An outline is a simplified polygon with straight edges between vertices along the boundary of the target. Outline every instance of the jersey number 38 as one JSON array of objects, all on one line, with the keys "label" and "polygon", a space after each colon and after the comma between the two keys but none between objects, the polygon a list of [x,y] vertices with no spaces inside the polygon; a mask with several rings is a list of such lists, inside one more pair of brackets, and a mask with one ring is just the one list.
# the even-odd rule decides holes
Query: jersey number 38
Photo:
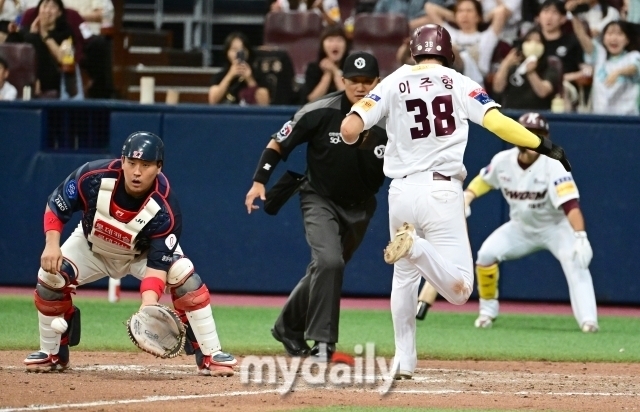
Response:
[{"label": "jersey number 38", "polygon": [[[446,136],[450,135],[456,130],[455,119],[453,116],[453,104],[451,95],[442,95],[434,98],[431,103],[431,110],[434,116],[433,124],[436,136]],[[414,127],[410,128],[411,135],[412,139],[417,139],[426,138],[431,134],[432,126],[428,117],[429,113],[428,103],[421,99],[413,99],[405,101],[408,113],[416,111],[414,117],[416,124],[422,127]]]}]

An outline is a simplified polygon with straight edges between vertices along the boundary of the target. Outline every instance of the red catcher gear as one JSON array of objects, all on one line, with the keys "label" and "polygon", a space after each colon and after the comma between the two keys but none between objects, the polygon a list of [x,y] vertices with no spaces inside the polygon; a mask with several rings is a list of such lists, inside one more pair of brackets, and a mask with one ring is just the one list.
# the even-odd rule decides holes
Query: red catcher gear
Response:
[{"label": "red catcher gear", "polygon": [[527,129],[537,131],[541,131],[545,133],[549,133],[549,125],[547,119],[539,113],[535,112],[527,112],[519,117],[518,122]]},{"label": "red catcher gear", "polygon": [[413,57],[420,56],[434,55],[444,57],[449,68],[455,59],[452,44],[451,37],[448,31],[442,26],[435,24],[428,24],[417,28],[412,32],[410,43],[410,50]]}]

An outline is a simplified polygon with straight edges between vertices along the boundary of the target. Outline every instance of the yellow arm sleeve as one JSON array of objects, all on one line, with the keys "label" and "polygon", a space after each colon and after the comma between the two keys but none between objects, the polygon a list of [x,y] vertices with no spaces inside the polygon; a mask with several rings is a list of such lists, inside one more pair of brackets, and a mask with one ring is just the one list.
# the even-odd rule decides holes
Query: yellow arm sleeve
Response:
[{"label": "yellow arm sleeve", "polygon": [[484,127],[495,134],[503,140],[518,146],[534,149],[540,145],[541,139],[514,120],[504,115],[498,109],[492,109],[487,112],[483,119],[483,127]]},{"label": "yellow arm sleeve", "polygon": [[489,192],[493,187],[489,185],[486,181],[485,182],[479,174],[470,182],[466,189],[472,191],[476,198],[477,198]]}]

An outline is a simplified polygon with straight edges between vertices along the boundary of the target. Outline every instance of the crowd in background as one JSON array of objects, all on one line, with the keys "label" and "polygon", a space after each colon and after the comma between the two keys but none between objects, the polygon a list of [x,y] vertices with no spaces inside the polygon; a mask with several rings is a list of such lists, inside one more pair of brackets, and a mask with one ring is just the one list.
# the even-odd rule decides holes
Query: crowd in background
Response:
[{"label": "crowd in background", "polygon": [[[341,16],[339,0],[267,0],[269,13],[307,12],[320,14],[325,29],[318,40],[318,59],[308,62],[303,79],[292,74],[286,104],[305,104],[334,91],[343,90],[342,65],[351,48],[355,16],[359,13],[391,13],[405,16],[408,31],[427,23],[441,24],[451,33],[456,59],[452,67],[483,85],[505,108],[638,115],[640,102],[640,56],[636,42],[640,37],[640,0],[415,0],[357,0],[350,16]],[[29,43],[35,48],[38,64],[34,96],[109,98],[114,96],[109,44],[103,33],[113,22],[113,6],[110,0],[0,0],[0,42]],[[224,61],[221,72],[213,77],[208,97],[209,104],[269,105],[274,102],[276,91],[256,57],[256,51],[243,33],[233,32],[224,42]],[[13,99],[18,93],[5,81],[13,63],[6,58],[0,59],[0,99]],[[408,39],[398,45],[397,66],[414,63],[408,52]],[[84,85],[77,83],[82,74],[85,80]]]}]

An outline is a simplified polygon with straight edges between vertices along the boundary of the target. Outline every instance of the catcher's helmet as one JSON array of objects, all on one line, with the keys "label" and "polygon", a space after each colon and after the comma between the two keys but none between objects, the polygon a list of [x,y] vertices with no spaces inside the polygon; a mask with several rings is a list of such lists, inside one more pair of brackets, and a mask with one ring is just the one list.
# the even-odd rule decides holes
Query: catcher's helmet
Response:
[{"label": "catcher's helmet", "polygon": [[156,135],[152,133],[143,131],[132,133],[125,141],[122,148],[122,156],[130,158],[152,161],[163,161],[164,157],[164,145],[162,140]]},{"label": "catcher's helmet", "polygon": [[412,57],[420,56],[435,55],[443,57],[446,61],[448,67],[454,62],[455,58],[452,45],[451,37],[448,31],[442,26],[435,24],[428,24],[417,28],[412,32],[410,43],[410,49]]},{"label": "catcher's helmet", "polygon": [[526,128],[533,131],[543,132],[545,134],[549,132],[549,127],[548,122],[544,116],[539,113],[535,112],[529,112],[520,116],[518,120],[519,123]]}]

